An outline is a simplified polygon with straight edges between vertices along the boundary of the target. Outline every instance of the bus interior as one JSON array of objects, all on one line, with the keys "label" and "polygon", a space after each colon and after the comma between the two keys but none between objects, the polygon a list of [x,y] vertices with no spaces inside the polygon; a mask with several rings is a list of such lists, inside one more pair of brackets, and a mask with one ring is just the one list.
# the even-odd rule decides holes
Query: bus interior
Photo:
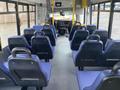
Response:
[{"label": "bus interior", "polygon": [[120,0],[0,0],[0,90],[120,90],[120,26]]}]

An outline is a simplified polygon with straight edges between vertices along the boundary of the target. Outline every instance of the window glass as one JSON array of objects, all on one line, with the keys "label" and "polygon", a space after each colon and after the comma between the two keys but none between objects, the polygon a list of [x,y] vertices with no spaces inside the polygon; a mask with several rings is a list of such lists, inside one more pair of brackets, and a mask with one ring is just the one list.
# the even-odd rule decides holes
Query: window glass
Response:
[{"label": "window glass", "polygon": [[97,11],[96,10],[98,10],[97,7],[98,9],[98,5],[93,5],[95,6],[95,11],[93,11],[92,14],[92,24],[97,25]]},{"label": "window glass", "polygon": [[105,6],[105,10],[110,10],[111,3],[106,3]]},{"label": "window glass", "polygon": [[114,10],[120,10],[120,3],[115,3],[115,6]]},{"label": "window glass", "polygon": [[104,4],[100,4],[100,10],[104,10]]},{"label": "window glass", "polygon": [[12,36],[17,35],[17,31],[16,28],[17,30],[16,23],[16,15],[14,14],[0,14],[0,35],[2,47],[3,48],[8,45],[8,38]]},{"label": "window glass", "polygon": [[33,11],[33,6],[29,6],[29,11]]},{"label": "window glass", "polygon": [[27,6],[24,6],[24,11],[27,11]]},{"label": "window glass", "polygon": [[30,12],[30,27],[32,28],[35,24],[35,12]]},{"label": "window glass", "polygon": [[93,4],[92,7],[92,11],[96,10],[95,9]]},{"label": "window glass", "polygon": [[[120,12],[114,12],[113,22],[112,31],[111,38],[116,40],[120,40]],[[115,4],[115,8],[118,7],[118,6],[120,3],[116,3],[118,4]],[[117,8],[117,10],[120,10],[120,9]]]},{"label": "window glass", "polygon": [[10,12],[15,11],[15,4],[12,3],[8,3],[8,8]]},{"label": "window glass", "polygon": [[28,28],[28,24],[27,13],[19,13],[20,20],[20,24],[21,36],[23,33],[25,28]]},{"label": "window glass", "polygon": [[18,9],[19,11],[23,11],[23,6],[22,5],[18,5]]},{"label": "window glass", "polygon": [[[110,12],[106,11],[104,11],[100,10],[99,23],[99,29],[108,30],[109,20]],[[102,5],[100,5],[100,9],[101,7],[104,8],[104,4]],[[109,3],[109,5],[110,5],[110,4]]]},{"label": "window glass", "polygon": [[95,5],[95,10],[98,10],[98,4]]},{"label": "window glass", "polygon": [[6,12],[7,10],[6,6],[6,2],[0,2],[0,12]]},{"label": "window glass", "polygon": [[33,6],[33,11],[35,11],[35,6]]}]

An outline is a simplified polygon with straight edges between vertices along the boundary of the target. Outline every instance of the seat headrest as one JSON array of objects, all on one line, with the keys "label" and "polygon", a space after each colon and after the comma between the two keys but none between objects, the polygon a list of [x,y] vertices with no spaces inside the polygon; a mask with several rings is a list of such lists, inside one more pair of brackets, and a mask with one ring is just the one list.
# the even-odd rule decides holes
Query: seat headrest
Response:
[{"label": "seat headrest", "polygon": [[36,31],[34,34],[35,37],[45,36],[45,33],[42,31]]},{"label": "seat headrest", "polygon": [[30,57],[28,58],[31,58],[31,51],[29,49],[25,48],[17,47],[18,48],[13,48],[11,53],[13,58],[16,58],[16,54],[26,54]]},{"label": "seat headrest", "polygon": [[24,29],[24,35],[33,35],[35,31],[33,28],[26,28],[28,29]]},{"label": "seat headrest", "polygon": [[113,76],[114,74],[118,74],[118,72],[120,68],[120,62],[119,62],[113,66],[112,71]]},{"label": "seat headrest", "polygon": [[74,26],[75,25],[77,25],[81,26],[81,22],[75,22]]},{"label": "seat headrest", "polygon": [[94,34],[98,34],[99,36],[103,36],[108,37],[108,31],[104,30],[96,30],[92,33]]},{"label": "seat headrest", "polygon": [[97,29],[96,25],[87,25],[87,29],[90,30],[96,30]]},{"label": "seat headrest", "polygon": [[50,25],[47,25],[47,24],[43,26],[43,29],[49,29],[50,27]]},{"label": "seat headrest", "polygon": [[90,40],[95,40],[100,41],[100,36],[98,35],[90,35],[85,39]]}]

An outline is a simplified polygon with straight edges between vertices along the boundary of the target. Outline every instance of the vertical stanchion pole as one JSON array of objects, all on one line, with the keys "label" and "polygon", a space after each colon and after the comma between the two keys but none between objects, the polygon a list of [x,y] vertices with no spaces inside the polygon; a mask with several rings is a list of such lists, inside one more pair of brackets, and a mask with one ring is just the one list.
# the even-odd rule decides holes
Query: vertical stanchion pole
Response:
[{"label": "vertical stanchion pole", "polygon": [[20,32],[20,20],[18,7],[18,2],[16,2],[15,5],[16,17],[17,30],[17,35],[18,35],[22,34]]},{"label": "vertical stanchion pole", "polygon": [[54,12],[55,0],[52,0],[52,23],[54,26]]},{"label": "vertical stanchion pole", "polygon": [[83,23],[86,24],[87,15],[86,10],[88,6],[88,0],[82,0],[82,7],[84,10],[84,19]]},{"label": "vertical stanchion pole", "polygon": [[76,8],[75,7],[76,5],[75,4],[76,0],[72,0],[73,13],[72,14],[72,25],[74,25],[75,21],[75,17],[74,17],[76,13]]}]

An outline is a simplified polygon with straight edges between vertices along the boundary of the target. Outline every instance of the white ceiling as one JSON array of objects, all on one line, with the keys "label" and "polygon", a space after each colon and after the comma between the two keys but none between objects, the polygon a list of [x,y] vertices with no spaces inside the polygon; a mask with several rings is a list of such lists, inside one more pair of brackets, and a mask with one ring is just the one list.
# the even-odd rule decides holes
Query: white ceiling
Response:
[{"label": "white ceiling", "polygon": [[46,0],[12,0],[10,1],[15,1],[24,2],[29,3],[27,2],[32,3],[46,3]]}]

